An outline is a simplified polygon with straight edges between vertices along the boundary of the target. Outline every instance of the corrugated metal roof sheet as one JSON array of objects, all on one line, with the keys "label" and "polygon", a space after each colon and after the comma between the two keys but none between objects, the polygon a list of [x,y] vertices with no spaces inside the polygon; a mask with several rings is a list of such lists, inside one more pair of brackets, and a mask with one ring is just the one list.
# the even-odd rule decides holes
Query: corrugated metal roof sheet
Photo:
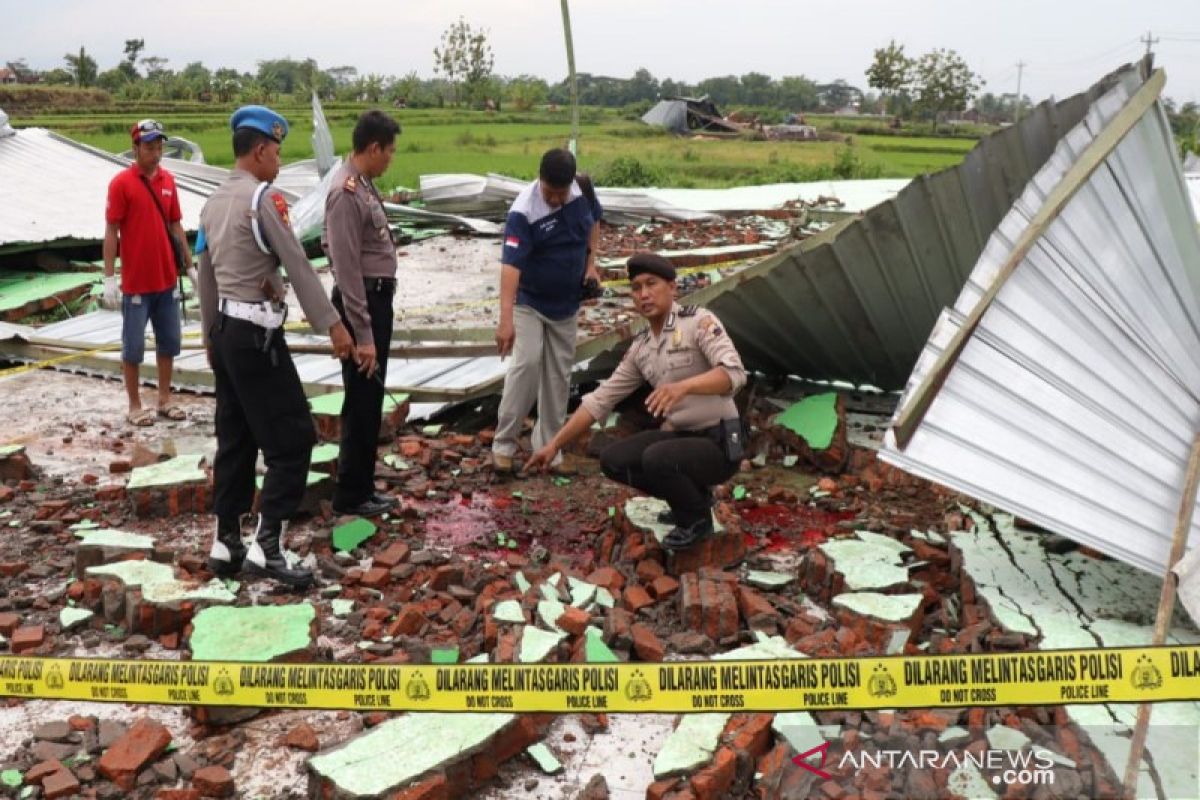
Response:
[{"label": "corrugated metal roof sheet", "polygon": [[[0,140],[0,245],[49,243],[58,240],[100,240],[104,233],[104,214],[108,184],[125,166],[117,156],[104,156],[41,128],[28,128]],[[195,230],[205,195],[181,181],[178,186],[184,227]]]},{"label": "corrugated metal roof sheet", "polygon": [[[1044,102],[1018,124],[983,138],[959,166],[915,179],[895,197],[872,208],[859,219],[839,225],[764,260],[734,277],[689,295],[689,301],[706,305],[719,314],[749,368],[772,374],[789,374],[811,379],[844,380],[893,390],[903,387],[942,308],[954,301],[991,233],[1036,171],[1045,163],[1061,137],[1081,120],[1091,101],[1116,84],[1116,72],[1086,91],[1059,103]],[[1137,75],[1134,67],[1125,67],[1125,74]]]},{"label": "corrugated metal roof sheet", "polygon": [[[900,410],[912,401],[913,391],[997,275],[1027,229],[1039,235],[982,316],[906,448],[898,450],[895,433],[889,430],[881,457],[907,470],[982,499],[1131,564],[1161,574],[1165,568],[1193,437],[1200,428],[1200,240],[1162,105],[1154,104],[1043,232],[1029,225],[1086,147],[1099,136],[1143,83],[1140,75],[1128,72],[1113,90],[1098,100],[1013,204],[989,242],[952,310],[941,317],[914,371]],[[1192,518],[1190,536],[1196,543],[1200,520]]]}]

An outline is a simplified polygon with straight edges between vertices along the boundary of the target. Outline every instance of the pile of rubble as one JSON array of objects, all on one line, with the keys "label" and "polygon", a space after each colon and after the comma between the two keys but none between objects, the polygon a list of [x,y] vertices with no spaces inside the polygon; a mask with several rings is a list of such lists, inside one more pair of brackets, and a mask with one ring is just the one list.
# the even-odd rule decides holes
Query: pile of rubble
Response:
[{"label": "pile of rubble", "polygon": [[[200,457],[181,455],[141,467],[128,464],[128,445],[111,449],[109,477],[44,480],[19,447],[0,454],[0,522],[10,533],[0,541],[0,637],[10,652],[37,655],[397,663],[565,663],[1014,651],[1042,645],[1058,632],[1026,625],[996,591],[1012,592],[1013,577],[997,574],[990,548],[1013,547],[1022,534],[962,504],[962,498],[884,465],[863,442],[873,436],[839,396],[814,395],[795,403],[757,400],[749,415],[757,431],[742,471],[717,493],[718,534],[690,552],[667,553],[656,501],[632,496],[601,477],[581,445],[575,477],[498,480],[485,465],[491,433],[401,424],[382,455],[379,488],[401,499],[400,511],[377,521],[334,519],[323,496],[290,534],[295,557],[316,568],[322,584],[303,598],[281,593],[266,583],[217,581],[206,567],[208,475]],[[149,708],[118,721],[116,705],[69,711],[60,703],[12,701],[0,714],[0,727],[21,731],[0,763],[0,796],[185,798],[234,796],[435,798],[467,795],[599,798],[636,792],[648,798],[990,796],[992,775],[975,769],[850,768],[843,756],[888,747],[963,752],[1038,746],[1055,754],[1058,785],[1107,796],[1117,786],[1113,752],[1078,734],[1066,709],[1012,708],[820,713],[649,715],[633,719],[645,738],[633,745],[629,727],[600,710],[576,715],[335,713],[224,708]],[[827,742],[826,779],[792,760]],[[621,422],[593,433],[594,446],[629,429]],[[1068,552],[1076,572],[1106,562]],[[596,752],[629,767],[603,768]]]}]

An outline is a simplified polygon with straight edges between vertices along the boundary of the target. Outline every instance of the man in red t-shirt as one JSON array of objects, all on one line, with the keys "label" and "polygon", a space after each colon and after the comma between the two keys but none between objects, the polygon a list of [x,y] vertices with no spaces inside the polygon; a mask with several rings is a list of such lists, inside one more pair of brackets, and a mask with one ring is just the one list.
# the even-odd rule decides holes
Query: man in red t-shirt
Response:
[{"label": "man in red t-shirt", "polygon": [[[175,247],[181,248],[181,254],[189,253],[174,177],[160,166],[165,135],[161,123],[145,119],[132,127],[134,164],[114,177],[108,188],[104,245],[104,307],[121,308],[123,317],[122,344],[123,377],[129,403],[128,422],[140,426],[153,424],[157,415],[174,421],[186,418],[183,409],[171,401],[170,386],[173,363],[181,348],[181,325]],[[144,357],[146,322],[152,325],[156,342],[158,390],[157,409],[143,409],[139,393],[139,369]],[[115,275],[115,260],[119,251],[121,262],[120,288]]]}]

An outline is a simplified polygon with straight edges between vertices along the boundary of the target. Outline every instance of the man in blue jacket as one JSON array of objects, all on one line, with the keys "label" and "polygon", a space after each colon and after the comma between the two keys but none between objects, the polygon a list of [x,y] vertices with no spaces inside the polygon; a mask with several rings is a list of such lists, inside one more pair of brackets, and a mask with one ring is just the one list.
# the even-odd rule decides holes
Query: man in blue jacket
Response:
[{"label": "man in blue jacket", "polygon": [[514,201],[507,218],[502,257],[500,297],[500,319],[495,338],[501,357],[514,356],[505,378],[493,448],[493,464],[496,471],[511,472],[524,420],[536,402],[539,416],[531,438],[534,451],[548,444],[564,423],[577,333],[576,319],[586,279],[600,280],[595,264],[602,211],[589,180],[577,178],[575,157],[566,149],[554,149],[543,154],[537,179],[525,187]]}]

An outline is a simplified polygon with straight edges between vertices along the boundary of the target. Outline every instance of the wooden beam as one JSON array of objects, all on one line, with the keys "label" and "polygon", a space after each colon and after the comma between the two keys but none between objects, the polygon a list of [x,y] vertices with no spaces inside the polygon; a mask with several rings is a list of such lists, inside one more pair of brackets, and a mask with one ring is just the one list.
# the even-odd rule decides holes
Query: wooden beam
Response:
[{"label": "wooden beam", "polygon": [[1015,244],[1012,251],[978,301],[901,410],[893,429],[897,445],[902,450],[906,448],[967,342],[1005,283],[1070,201],[1158,99],[1165,81],[1165,73],[1160,69],[1153,73],[1113,119],[1085,149],[1048,196]]}]

